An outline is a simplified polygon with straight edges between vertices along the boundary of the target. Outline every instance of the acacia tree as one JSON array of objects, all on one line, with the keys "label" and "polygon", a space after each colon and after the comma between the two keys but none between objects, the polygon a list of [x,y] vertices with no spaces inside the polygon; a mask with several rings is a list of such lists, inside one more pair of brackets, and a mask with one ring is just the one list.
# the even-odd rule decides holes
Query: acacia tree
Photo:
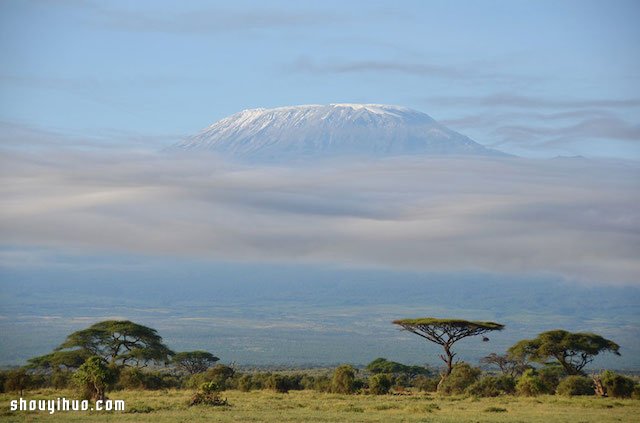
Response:
[{"label": "acacia tree", "polygon": [[501,355],[494,353],[492,353],[480,359],[480,363],[484,364],[497,366],[503,374],[515,377],[521,374],[530,367],[526,362],[526,360],[520,357],[513,357],[507,354]]},{"label": "acacia tree", "polygon": [[45,355],[32,358],[28,360],[27,368],[32,369],[44,369],[45,371],[66,370],[78,369],[91,355],[89,351],[82,349],[77,349],[75,350],[69,350],[55,351]]},{"label": "acacia tree", "polygon": [[509,356],[517,358],[526,359],[544,364],[549,358],[557,360],[569,375],[579,375],[584,374],[583,369],[589,363],[601,352],[611,352],[619,356],[619,345],[599,335],[591,333],[573,333],[563,330],[554,330],[541,333],[534,339],[527,339],[519,341],[508,350]]},{"label": "acacia tree", "polygon": [[489,331],[502,330],[504,325],[493,322],[470,321],[458,319],[442,319],[430,317],[424,318],[395,320],[393,323],[402,327],[402,328],[443,347],[444,353],[439,356],[445,363],[447,367],[443,376],[443,381],[451,372],[454,364],[453,362],[454,358],[457,354],[451,350],[454,343],[466,337],[475,336],[489,332]]},{"label": "acacia tree", "polygon": [[203,373],[216,362],[220,359],[209,352],[198,350],[198,351],[180,352],[175,354],[172,359],[172,363],[178,368],[185,371],[190,374]]},{"label": "acacia tree", "polygon": [[130,321],[109,320],[97,323],[86,329],[72,333],[67,338],[52,354],[32,359],[34,363],[40,362],[45,363],[53,356],[67,354],[69,359],[76,357],[98,356],[108,363],[115,366],[123,366],[134,365],[138,367],[145,367],[151,362],[168,362],[174,353],[162,343],[162,338],[158,335],[156,330]]}]

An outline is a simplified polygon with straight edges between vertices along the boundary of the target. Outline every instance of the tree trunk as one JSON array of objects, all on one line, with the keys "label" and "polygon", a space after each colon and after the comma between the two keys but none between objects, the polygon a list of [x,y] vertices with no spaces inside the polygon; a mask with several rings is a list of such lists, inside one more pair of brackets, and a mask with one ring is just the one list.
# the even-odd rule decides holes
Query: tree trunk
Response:
[{"label": "tree trunk", "polygon": [[441,378],[437,386],[437,391],[439,392],[442,384],[447,377],[451,374],[453,366],[453,359],[455,354],[452,353],[448,345],[444,345],[444,349],[446,357],[441,355],[441,357],[445,362],[447,366],[445,372],[441,376]]},{"label": "tree trunk", "polygon": [[606,397],[607,395],[601,380],[599,376],[597,375],[593,375],[592,378],[594,382],[595,394],[598,396],[602,397]]}]

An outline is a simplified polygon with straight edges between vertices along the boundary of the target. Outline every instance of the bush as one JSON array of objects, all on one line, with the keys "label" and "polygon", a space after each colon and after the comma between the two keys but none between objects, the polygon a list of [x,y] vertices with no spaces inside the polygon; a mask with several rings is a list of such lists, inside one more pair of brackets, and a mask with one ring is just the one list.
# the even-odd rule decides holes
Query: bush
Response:
[{"label": "bush", "polygon": [[543,394],[550,393],[547,386],[539,375],[533,369],[529,369],[524,372],[522,376],[518,380],[516,386],[516,393],[521,396],[535,396]]},{"label": "bush", "polygon": [[190,388],[198,387],[207,382],[214,382],[224,390],[231,387],[230,379],[234,376],[235,372],[234,369],[225,365],[219,364],[203,373],[197,373],[191,376],[187,381],[185,385]]},{"label": "bush", "polygon": [[325,375],[317,376],[313,379],[312,385],[308,388],[315,390],[319,392],[331,392],[332,380],[329,376]]},{"label": "bush", "polygon": [[546,393],[553,394],[556,390],[560,380],[567,376],[566,371],[561,366],[557,365],[547,365],[537,370],[538,375],[544,384],[546,388]]},{"label": "bush", "polygon": [[608,370],[599,375],[606,393],[609,397],[620,398],[628,398],[632,396],[636,385],[632,379]]},{"label": "bush", "polygon": [[279,374],[272,374],[267,381],[266,387],[274,390],[279,393],[288,393],[290,389],[290,382],[287,377]]},{"label": "bush", "polygon": [[79,389],[83,399],[104,400],[106,391],[117,378],[116,372],[112,367],[108,366],[104,359],[98,356],[93,356],[88,359],[79,367],[73,375],[73,381]]},{"label": "bush", "polygon": [[590,395],[594,395],[594,384],[591,378],[582,376],[572,375],[561,380],[556,389],[556,394],[567,396]]},{"label": "bush", "polygon": [[640,399],[640,384],[636,384],[633,390],[632,397],[632,398],[637,400]]},{"label": "bush", "polygon": [[391,388],[392,384],[392,378],[385,374],[375,374],[369,378],[369,391],[371,394],[380,395],[388,394]]},{"label": "bush", "polygon": [[355,393],[358,388],[358,384],[356,382],[356,377],[357,370],[350,365],[339,365],[334,372],[331,383],[331,391],[335,393],[348,394]]},{"label": "bush", "polygon": [[70,371],[56,369],[52,372],[50,380],[50,384],[53,388],[58,389],[63,389],[68,388],[72,386],[72,377],[73,373]]},{"label": "bush", "polygon": [[423,375],[430,376],[432,373],[430,369],[422,366],[411,366],[388,360],[384,358],[377,358],[367,365],[366,370],[371,373],[376,374],[384,373],[382,374],[405,375],[411,377],[419,375]]},{"label": "bush", "polygon": [[198,405],[221,406],[225,406],[229,404],[226,399],[223,400],[220,395],[221,387],[215,382],[206,382],[201,385],[199,390],[191,399],[189,405],[191,406]]},{"label": "bush", "polygon": [[254,387],[253,380],[252,376],[248,374],[243,374],[245,375],[240,376],[236,384],[237,389],[243,392],[248,392],[255,388]]},{"label": "bush", "polygon": [[136,368],[125,368],[120,371],[120,373],[118,377],[118,381],[116,387],[119,389],[140,389],[144,388],[144,376],[142,373],[142,371]]},{"label": "bush", "polygon": [[420,391],[427,392],[436,392],[439,381],[439,378],[423,376],[418,376],[412,380],[412,386],[416,388]]},{"label": "bush", "polygon": [[485,376],[478,380],[468,387],[465,391],[468,394],[480,397],[494,397],[506,394],[513,394],[515,391],[515,380],[513,377],[506,375],[500,376]]},{"label": "bush", "polygon": [[4,389],[5,392],[19,392],[20,396],[22,396],[25,389],[29,388],[32,382],[31,377],[24,369],[17,369],[6,372],[5,376]]},{"label": "bush", "polygon": [[155,390],[160,389],[180,387],[181,382],[178,376],[160,372],[144,371],[140,369],[131,367],[128,367],[121,370],[118,376],[118,380],[116,386],[117,389],[142,389]]},{"label": "bush", "polygon": [[451,374],[444,379],[440,385],[439,392],[447,395],[463,393],[468,387],[478,380],[481,373],[480,368],[475,368],[466,363],[458,363],[453,368]]}]

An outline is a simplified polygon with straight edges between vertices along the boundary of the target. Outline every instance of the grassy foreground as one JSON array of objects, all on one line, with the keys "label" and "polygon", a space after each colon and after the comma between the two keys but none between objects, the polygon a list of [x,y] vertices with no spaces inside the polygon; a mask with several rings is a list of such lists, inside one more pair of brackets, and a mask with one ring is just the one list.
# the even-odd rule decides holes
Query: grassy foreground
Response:
[{"label": "grassy foreground", "polygon": [[[147,391],[112,391],[109,398],[126,400],[126,412],[57,412],[52,415],[42,412],[9,412],[9,401],[18,397],[11,394],[0,394],[0,420],[14,422],[66,421],[89,422],[203,422],[207,421],[224,422],[462,422],[627,422],[640,421],[640,401],[590,397],[573,397],[543,396],[535,398],[527,398],[508,396],[495,398],[443,397],[434,394],[416,393],[409,395],[347,395],[329,394],[312,391],[292,391],[287,394],[279,394],[269,391],[254,391],[246,393],[238,391],[228,391],[223,394],[231,405],[227,407],[186,406],[192,392],[187,390]],[[62,397],[75,398],[73,391],[44,390],[25,394],[25,400]]]}]

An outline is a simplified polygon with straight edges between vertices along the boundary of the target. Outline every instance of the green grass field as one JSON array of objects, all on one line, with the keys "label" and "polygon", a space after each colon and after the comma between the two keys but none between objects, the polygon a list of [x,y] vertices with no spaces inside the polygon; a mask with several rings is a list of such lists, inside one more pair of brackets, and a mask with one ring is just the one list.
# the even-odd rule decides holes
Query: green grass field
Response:
[{"label": "green grass field", "polygon": [[[544,396],[533,398],[507,396],[498,398],[442,397],[436,394],[418,393],[402,395],[343,395],[320,393],[313,391],[292,391],[287,394],[279,394],[269,391],[254,391],[250,392],[228,391],[222,394],[230,403],[229,407],[186,406],[193,391],[185,390],[151,391],[137,391],[130,390],[110,392],[109,398],[126,400],[126,412],[57,412],[52,415],[42,412],[9,412],[9,401],[16,398],[16,394],[0,394],[1,413],[0,420],[12,422],[70,421],[75,422],[215,422],[539,422],[640,422],[640,401],[590,397],[572,397]],[[75,398],[74,391],[43,390],[26,394],[25,399],[68,397]]]}]

